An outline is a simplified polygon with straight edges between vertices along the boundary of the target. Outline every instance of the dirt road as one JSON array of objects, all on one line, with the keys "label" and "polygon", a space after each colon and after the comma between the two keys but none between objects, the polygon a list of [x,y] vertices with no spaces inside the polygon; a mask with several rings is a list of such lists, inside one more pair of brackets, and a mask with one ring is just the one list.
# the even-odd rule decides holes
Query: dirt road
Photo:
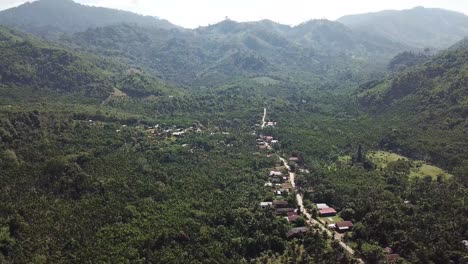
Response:
[{"label": "dirt road", "polygon": [[268,109],[264,108],[264,113],[263,115],[261,128],[263,129],[264,128],[266,124],[266,120],[267,110]]},{"label": "dirt road", "polygon": [[[303,200],[303,196],[301,194],[297,193],[296,194],[296,200],[299,207],[304,216],[305,216],[307,221],[309,225],[316,225],[318,226],[320,230],[325,231],[328,235],[329,237],[333,237],[334,233],[321,223],[316,220],[309,214],[304,206]],[[283,164],[287,169],[289,173],[289,179],[292,186],[295,190],[296,185],[295,182],[295,173],[291,171],[291,169],[286,159],[279,157],[279,158]],[[355,251],[342,241],[342,236],[338,235],[338,233],[335,233],[335,239],[340,242],[339,243],[342,248],[351,255],[353,256],[355,255]],[[364,263],[363,259],[358,258],[357,259],[360,263]]]}]

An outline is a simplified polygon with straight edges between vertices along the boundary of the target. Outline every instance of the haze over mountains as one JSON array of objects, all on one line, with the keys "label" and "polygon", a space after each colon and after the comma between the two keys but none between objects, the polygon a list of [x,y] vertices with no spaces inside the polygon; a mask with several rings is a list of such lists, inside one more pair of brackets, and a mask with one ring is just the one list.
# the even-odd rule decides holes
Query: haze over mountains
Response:
[{"label": "haze over mountains", "polygon": [[[0,263],[233,263],[277,264],[288,263],[339,264],[373,263],[412,263],[457,264],[466,262],[468,241],[468,28],[465,15],[445,10],[420,8],[347,16],[335,21],[316,19],[294,26],[282,25],[269,20],[238,22],[227,19],[209,26],[186,30],[159,19],[116,10],[79,5],[69,0],[40,0],[0,12]],[[336,215],[320,218],[319,202],[332,208]],[[353,231],[342,235],[328,229],[344,224]]]},{"label": "haze over mountains", "polygon": [[[335,79],[347,76],[351,79],[356,78],[356,66],[364,70],[384,69],[388,61],[399,52],[427,48],[445,48],[463,38],[468,30],[468,17],[458,13],[448,11],[419,8],[405,11],[391,11],[375,14],[367,14],[344,17],[337,22],[325,20],[312,20],[293,27],[266,20],[255,22],[243,23],[227,20],[214,25],[190,30],[174,26],[167,21],[126,12],[77,4],[70,0],[41,0],[0,12],[0,23],[9,26],[44,37],[66,39],[70,46],[86,51],[119,58],[126,63],[141,67],[164,79],[183,86],[212,86],[232,81],[241,77],[250,77],[260,75],[283,77],[293,75],[315,80],[321,76],[330,76]],[[426,25],[431,25],[422,29]]]},{"label": "haze over mountains", "polygon": [[41,1],[28,2],[22,5],[6,10],[0,12],[0,24],[15,27],[21,30],[41,35],[52,36],[56,33],[71,33],[83,31],[89,28],[105,26],[126,23],[148,26],[154,26],[164,28],[177,28],[166,20],[162,20],[155,17],[144,16],[125,11],[114,10],[106,8],[86,6],[73,2],[73,0],[39,0]]},{"label": "haze over mountains", "polygon": [[416,7],[412,9],[400,11],[384,11],[373,13],[345,16],[338,19],[338,21],[359,32],[366,32],[377,35],[398,42],[411,46],[419,48],[434,48],[441,49],[446,48],[468,35],[468,17],[461,13],[441,9]]}]

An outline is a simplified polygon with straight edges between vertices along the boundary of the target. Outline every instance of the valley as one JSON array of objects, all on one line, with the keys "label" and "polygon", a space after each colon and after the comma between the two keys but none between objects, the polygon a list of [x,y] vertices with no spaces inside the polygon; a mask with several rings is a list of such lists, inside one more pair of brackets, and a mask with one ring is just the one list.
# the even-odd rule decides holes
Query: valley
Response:
[{"label": "valley", "polygon": [[466,263],[468,255],[468,204],[468,15],[447,10],[417,7],[412,9],[345,16],[336,20],[315,19],[291,26],[270,21],[238,22],[227,18],[217,23],[192,29],[179,26],[160,18],[76,3],[71,0],[39,0],[0,12],[0,183],[0,263],[234,263],[277,264],[289,263],[352,264],[418,263],[451,264]]}]

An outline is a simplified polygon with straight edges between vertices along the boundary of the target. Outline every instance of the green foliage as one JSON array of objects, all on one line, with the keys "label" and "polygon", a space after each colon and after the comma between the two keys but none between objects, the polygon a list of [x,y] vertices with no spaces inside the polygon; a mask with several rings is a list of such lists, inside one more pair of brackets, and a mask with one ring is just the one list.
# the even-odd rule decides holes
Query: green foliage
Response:
[{"label": "green foliage", "polygon": [[48,37],[56,37],[64,33],[70,33],[83,31],[90,27],[100,27],[125,23],[142,25],[151,27],[155,26],[165,28],[177,28],[166,20],[165,21],[151,16],[142,16],[129,12],[97,7],[88,6],[75,3],[71,0],[41,0],[30,3],[27,3],[18,7],[5,10],[0,13],[0,24],[6,25],[20,29],[24,31]]},{"label": "green foliage", "polygon": [[[0,48],[3,60],[0,67],[0,263],[21,263],[355,263],[327,234],[314,229],[301,239],[286,240],[286,232],[291,226],[268,210],[259,208],[259,202],[273,199],[271,191],[264,187],[267,172],[278,164],[254,147],[263,107],[268,107],[268,120],[278,122],[278,127],[260,131],[280,140],[271,152],[300,157],[299,165],[295,165],[299,190],[308,190],[305,203],[309,208],[313,202],[324,202],[339,210],[341,218],[355,222],[354,230],[344,237],[370,263],[379,263],[383,257],[382,248],[389,246],[411,263],[461,263],[467,254],[460,241],[468,236],[466,177],[466,101],[467,51],[462,48],[453,48],[421,64],[425,58],[408,53],[399,54],[392,62],[393,68],[409,67],[402,72],[383,79],[380,72],[387,61],[404,48],[388,41],[354,32],[336,22],[315,19],[292,28],[269,21],[242,23],[227,21],[194,30],[150,28],[133,25],[117,25],[97,28],[61,38],[60,43],[108,58],[102,58],[75,51],[0,27]],[[456,175],[447,180],[413,177],[413,168],[422,164],[403,159],[390,160],[383,166],[371,166],[365,152],[370,149],[392,150],[405,156],[434,163]],[[180,137],[171,137],[172,128],[186,129],[190,127],[194,130]],[[54,2],[43,0],[17,10],[32,8]],[[358,103],[352,95],[358,83],[364,83],[357,92]],[[171,88],[170,82],[186,86],[191,89]],[[295,226],[307,225],[305,219],[300,217]],[[66,1],[62,8],[78,8]],[[287,200],[294,204],[295,197],[292,193]]]},{"label": "green foliage", "polygon": [[375,245],[366,243],[361,246],[361,250],[360,252],[363,256],[368,262],[368,263],[373,264],[381,263],[384,259],[384,253],[382,248],[377,245]]},{"label": "green foliage", "polygon": [[372,13],[345,16],[337,20],[357,31],[376,36],[388,39],[394,42],[401,43],[414,48],[434,48],[441,49],[449,47],[454,43],[465,37],[468,32],[468,17],[462,13],[435,8],[416,7],[412,9],[398,11],[394,10],[389,10]]},{"label": "green foliage", "polygon": [[112,85],[109,79],[110,73],[97,65],[97,58],[90,57],[46,44],[35,39],[18,35],[11,31],[5,28],[0,28],[0,34],[3,40],[0,41],[0,52],[2,55],[2,63],[0,66],[0,80],[3,85],[13,85],[28,86],[37,89],[45,89],[51,91],[55,91],[86,94],[87,95],[101,97],[110,93]]}]

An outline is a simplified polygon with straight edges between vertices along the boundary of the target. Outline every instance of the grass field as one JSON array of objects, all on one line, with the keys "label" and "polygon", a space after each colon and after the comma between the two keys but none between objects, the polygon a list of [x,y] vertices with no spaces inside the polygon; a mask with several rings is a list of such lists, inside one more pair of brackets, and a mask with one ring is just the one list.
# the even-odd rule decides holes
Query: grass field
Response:
[{"label": "grass field", "polygon": [[336,216],[330,217],[319,217],[319,220],[324,223],[327,222],[329,224],[334,224],[334,223],[343,221],[343,219],[337,215]]},{"label": "grass field", "polygon": [[407,160],[409,159],[405,157],[394,153],[383,151],[376,151],[374,152],[369,152],[367,155],[368,160],[370,161],[379,168],[386,168],[389,163],[392,162],[400,160]]},{"label": "grass field", "polygon": [[439,176],[440,176],[446,179],[452,177],[452,175],[446,172],[440,168],[432,165],[427,164],[422,161],[416,160],[411,160],[403,156],[394,153],[383,151],[376,151],[367,153],[367,157],[378,169],[382,168],[386,168],[389,163],[400,160],[406,160],[411,162],[412,166],[409,175],[410,178],[422,177],[429,176],[435,180]]}]

